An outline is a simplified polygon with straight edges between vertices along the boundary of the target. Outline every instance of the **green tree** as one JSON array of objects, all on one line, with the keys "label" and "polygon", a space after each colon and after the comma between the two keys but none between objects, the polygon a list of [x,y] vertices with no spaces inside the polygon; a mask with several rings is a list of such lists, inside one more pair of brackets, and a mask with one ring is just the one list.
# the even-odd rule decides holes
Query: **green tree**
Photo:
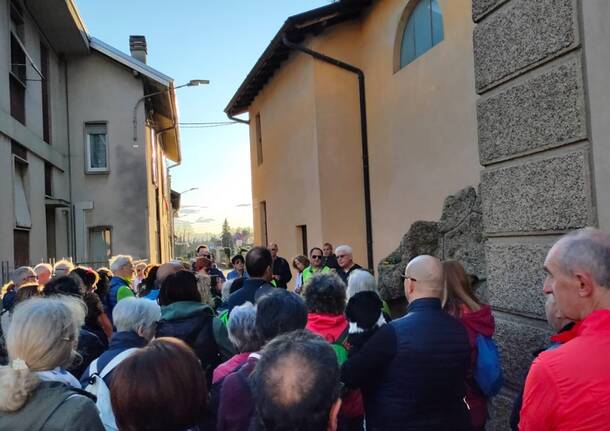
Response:
[{"label": "green tree", "polygon": [[226,248],[232,248],[233,246],[233,236],[231,233],[229,224],[227,219],[225,217],[225,219],[222,226],[222,233],[221,238],[222,246]]}]

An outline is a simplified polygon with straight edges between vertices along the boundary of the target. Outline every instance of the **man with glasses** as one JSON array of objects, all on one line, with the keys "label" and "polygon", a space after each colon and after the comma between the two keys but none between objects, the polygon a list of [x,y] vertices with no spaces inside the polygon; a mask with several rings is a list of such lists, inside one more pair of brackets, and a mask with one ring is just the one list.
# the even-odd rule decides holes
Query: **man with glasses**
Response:
[{"label": "man with glasses", "polygon": [[351,247],[347,245],[341,245],[336,248],[335,252],[339,269],[337,272],[346,285],[347,285],[348,278],[351,272],[357,269],[362,269],[362,267],[353,261],[353,251]]},{"label": "man with glasses", "polygon": [[302,275],[302,281],[303,287],[311,277],[316,274],[328,273],[331,271],[330,268],[323,263],[323,252],[319,247],[315,247],[310,250],[310,266],[304,269]]},{"label": "man with glasses", "polygon": [[272,258],[272,267],[273,279],[276,287],[285,289],[287,288],[287,284],[292,278],[290,266],[286,259],[278,256],[278,251],[279,249],[277,243],[271,243],[268,248],[271,254]]},{"label": "man with glasses", "polygon": [[441,303],[444,285],[443,265],[437,257],[422,255],[411,260],[405,269],[404,287],[409,306],[407,315],[382,326],[359,351],[351,355],[342,368],[342,381],[349,387],[362,388],[368,431],[437,430],[471,430],[469,411],[464,401],[466,376],[470,363],[470,349],[466,331],[459,321],[443,311]]}]

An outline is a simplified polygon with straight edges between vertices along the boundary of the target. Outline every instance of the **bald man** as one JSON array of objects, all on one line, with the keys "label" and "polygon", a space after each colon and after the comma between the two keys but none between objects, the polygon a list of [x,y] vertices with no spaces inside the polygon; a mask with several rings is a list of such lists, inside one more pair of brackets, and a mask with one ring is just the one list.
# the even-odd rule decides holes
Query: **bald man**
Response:
[{"label": "bald man", "polygon": [[407,315],[381,327],[364,346],[361,350],[349,358],[342,368],[342,380],[348,387],[362,388],[368,431],[431,430],[470,430],[470,419],[467,407],[463,400],[465,395],[465,381],[470,361],[470,349],[465,329],[460,322],[442,310],[441,299],[443,294],[444,280],[442,263],[437,257],[423,255],[411,260],[404,271],[404,288],[409,304]]}]

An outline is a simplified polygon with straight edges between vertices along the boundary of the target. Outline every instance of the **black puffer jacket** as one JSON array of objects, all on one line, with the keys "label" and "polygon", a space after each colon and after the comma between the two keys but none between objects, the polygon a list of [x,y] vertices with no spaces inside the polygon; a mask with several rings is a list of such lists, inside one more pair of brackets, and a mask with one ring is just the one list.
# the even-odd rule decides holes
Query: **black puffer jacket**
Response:
[{"label": "black puffer jacket", "polygon": [[181,301],[162,307],[162,318],[158,323],[155,337],[175,337],[181,339],[192,348],[199,359],[206,373],[209,387],[211,386],[212,372],[230,353],[230,344],[224,325],[215,318],[213,310],[208,306],[197,302]]},{"label": "black puffer jacket", "polygon": [[461,431],[470,429],[470,417],[464,401],[466,375],[470,362],[470,349],[465,329],[459,321],[442,310],[440,300],[433,298],[424,298],[413,301],[410,305],[406,316],[381,327],[368,341],[359,352],[349,358],[342,368],[342,377],[347,386],[362,387],[368,431]]}]

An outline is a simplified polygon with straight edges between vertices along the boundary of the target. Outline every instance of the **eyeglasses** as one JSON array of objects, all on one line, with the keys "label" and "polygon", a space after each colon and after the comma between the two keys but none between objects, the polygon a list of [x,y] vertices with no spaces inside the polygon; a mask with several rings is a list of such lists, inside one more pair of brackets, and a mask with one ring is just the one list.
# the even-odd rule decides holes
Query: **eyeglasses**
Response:
[{"label": "eyeglasses", "polygon": [[321,259],[322,257],[322,255],[313,255],[312,254],[311,259]]},{"label": "eyeglasses", "polygon": [[336,256],[338,260],[339,259],[346,257],[348,255],[338,255]]},{"label": "eyeglasses", "polygon": [[211,255],[209,254],[203,254],[202,257],[210,259],[211,257]]}]

